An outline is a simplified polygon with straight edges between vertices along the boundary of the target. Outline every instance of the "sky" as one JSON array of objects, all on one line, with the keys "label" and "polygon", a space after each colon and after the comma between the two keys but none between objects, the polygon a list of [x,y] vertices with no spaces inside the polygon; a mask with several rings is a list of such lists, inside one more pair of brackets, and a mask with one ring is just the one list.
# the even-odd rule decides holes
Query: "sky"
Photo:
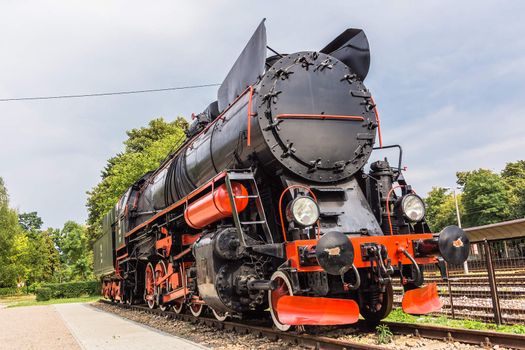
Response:
[{"label": "sky", "polygon": [[[370,89],[379,108],[384,144],[402,144],[404,152],[405,176],[418,193],[425,194],[434,186],[455,186],[455,172],[483,168],[499,171],[509,162],[525,158],[525,5],[523,1],[298,1],[157,1],[153,2],[117,1],[0,1],[0,98],[148,89],[222,82],[237,57],[262,18],[267,18],[268,45],[281,52],[319,50],[347,28],[364,28],[371,46],[371,68],[364,84]],[[108,158],[122,150],[126,130],[143,126],[156,116],[170,120],[201,111],[216,98],[217,88],[121,96],[60,100],[0,102],[0,174],[9,190],[11,205],[21,212],[37,211],[47,227],[61,227],[66,220],[86,221],[86,192],[100,180],[100,172]],[[395,158],[394,154],[384,153],[371,156]]]}]

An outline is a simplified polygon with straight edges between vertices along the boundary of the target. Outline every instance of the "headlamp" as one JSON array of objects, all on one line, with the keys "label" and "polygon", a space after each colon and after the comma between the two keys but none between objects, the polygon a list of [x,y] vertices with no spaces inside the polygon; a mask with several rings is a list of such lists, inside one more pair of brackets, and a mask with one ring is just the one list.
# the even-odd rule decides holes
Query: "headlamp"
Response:
[{"label": "headlamp", "polygon": [[305,227],[313,225],[319,218],[320,213],[319,208],[317,204],[311,197],[303,196],[299,196],[290,203],[287,208],[287,215],[288,219],[293,219],[299,226]]},{"label": "headlamp", "polygon": [[423,201],[420,197],[415,194],[408,194],[403,196],[401,200],[401,210],[406,219],[412,222],[418,222],[424,219],[425,213],[425,205]]}]

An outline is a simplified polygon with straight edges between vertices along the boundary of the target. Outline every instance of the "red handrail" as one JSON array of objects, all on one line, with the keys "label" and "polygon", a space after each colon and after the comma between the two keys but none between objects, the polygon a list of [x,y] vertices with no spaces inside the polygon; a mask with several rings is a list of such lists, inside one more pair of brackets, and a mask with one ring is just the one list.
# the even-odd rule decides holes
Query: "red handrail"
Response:
[{"label": "red handrail", "polygon": [[247,133],[247,146],[249,147],[251,144],[251,126],[252,106],[253,91],[254,92],[253,86],[249,86],[249,93],[248,110],[248,114]]},{"label": "red handrail", "polygon": [[340,119],[347,120],[364,121],[364,117],[360,116],[340,115],[313,114],[280,114],[276,116],[276,119],[307,119],[332,120],[336,120]]},{"label": "red handrail", "polygon": [[382,147],[383,147],[382,136],[381,130],[381,126],[379,114],[377,109],[377,105],[376,105],[374,100],[373,97],[369,97],[371,98],[371,101],[374,106],[374,111],[376,116],[376,120],[378,127],[379,146]]}]

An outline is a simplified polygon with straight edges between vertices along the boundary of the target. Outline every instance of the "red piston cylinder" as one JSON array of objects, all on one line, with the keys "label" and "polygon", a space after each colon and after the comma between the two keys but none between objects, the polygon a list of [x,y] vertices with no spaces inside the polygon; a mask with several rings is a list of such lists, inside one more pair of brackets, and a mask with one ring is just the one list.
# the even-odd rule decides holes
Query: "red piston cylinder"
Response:
[{"label": "red piston cylinder", "polygon": [[[226,185],[223,184],[210,193],[190,204],[186,209],[184,213],[185,220],[189,226],[196,229],[200,229],[219,220],[232,216],[233,210],[231,206]],[[236,207],[238,212],[242,212],[248,205],[248,190],[241,184],[233,181],[231,185],[234,196],[241,196],[245,198],[234,198]]]}]

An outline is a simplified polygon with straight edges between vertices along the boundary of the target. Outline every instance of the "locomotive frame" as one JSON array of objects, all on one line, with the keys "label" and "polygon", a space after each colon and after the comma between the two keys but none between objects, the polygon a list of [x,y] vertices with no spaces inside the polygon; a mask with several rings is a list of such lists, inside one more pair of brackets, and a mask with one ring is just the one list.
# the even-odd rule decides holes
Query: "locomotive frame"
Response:
[{"label": "locomotive frame", "polygon": [[[319,52],[303,52],[266,58],[266,37],[263,20],[219,90],[218,100],[197,116],[188,131],[188,140],[155,171],[138,180],[123,196],[104,220],[104,236],[94,244],[96,272],[101,276],[103,296],[119,302],[147,303],[149,307],[173,308],[178,314],[186,309],[199,317],[207,306],[220,321],[230,317],[246,318],[269,311],[276,327],[284,332],[293,326],[346,324],[356,322],[360,314],[370,323],[376,323],[389,314],[393,301],[392,277],[399,277],[404,287],[403,308],[407,313],[422,314],[441,308],[435,284],[424,286],[422,265],[437,263],[445,278],[445,262],[460,263],[468,257],[469,243],[464,232],[457,226],[446,227],[439,235],[431,233],[424,219],[424,205],[401,174],[401,153],[398,168],[391,167],[387,160],[373,162],[367,174],[363,169],[371,154],[380,120],[372,96],[362,83],[368,71],[368,41],[360,29],[348,29]],[[379,130],[379,149],[398,146],[383,146]]]}]

